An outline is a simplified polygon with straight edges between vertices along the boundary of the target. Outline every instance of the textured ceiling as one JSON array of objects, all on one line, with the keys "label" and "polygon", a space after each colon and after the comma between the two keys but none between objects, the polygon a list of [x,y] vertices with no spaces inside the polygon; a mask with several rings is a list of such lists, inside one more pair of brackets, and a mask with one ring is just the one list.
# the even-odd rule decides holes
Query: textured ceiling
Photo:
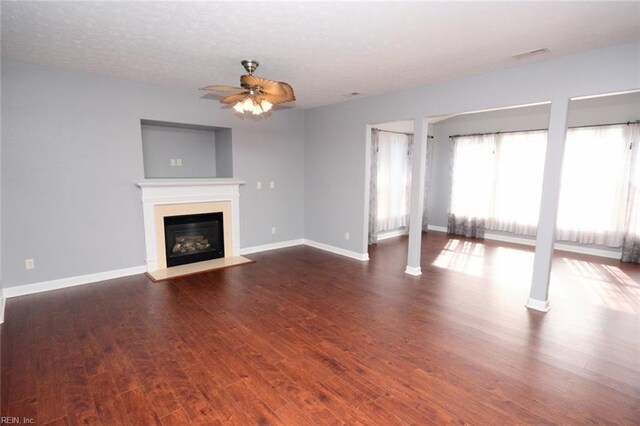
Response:
[{"label": "textured ceiling", "polygon": [[[368,96],[484,72],[557,56],[640,39],[640,2],[343,2],[339,3],[273,2],[14,2],[2,1],[2,56],[15,60],[83,71],[155,84],[193,89],[209,84],[236,84],[243,70],[239,63],[243,59],[256,59],[262,63],[256,75],[292,83],[296,92],[297,106],[304,108],[344,101],[352,91]],[[515,61],[511,55],[543,47],[550,48],[551,54]]]}]

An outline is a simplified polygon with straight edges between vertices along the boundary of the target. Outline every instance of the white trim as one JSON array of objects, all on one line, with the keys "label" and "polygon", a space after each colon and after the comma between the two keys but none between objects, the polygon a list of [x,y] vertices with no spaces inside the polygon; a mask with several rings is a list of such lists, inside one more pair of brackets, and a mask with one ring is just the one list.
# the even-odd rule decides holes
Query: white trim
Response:
[{"label": "white trim", "polygon": [[621,259],[621,253],[613,251],[578,246],[566,244],[556,242],[554,246],[555,250],[566,251],[576,253],[585,254],[619,260]]},{"label": "white trim", "polygon": [[304,244],[318,249],[330,252],[361,261],[368,261],[369,257],[368,253],[359,253],[352,251],[329,245],[310,240],[305,239]]},{"label": "white trim", "polygon": [[0,288],[0,324],[4,323],[4,318],[5,310],[6,298],[5,300],[3,289]]},{"label": "white trim", "polygon": [[640,92],[640,90],[636,89],[629,89],[631,90],[627,90],[616,92],[611,92],[594,94],[575,97],[570,98],[571,101],[589,99],[604,97],[608,97],[612,96],[636,93]]},{"label": "white trim", "polygon": [[142,265],[133,267],[78,276],[65,278],[13,287],[4,288],[4,294],[6,298],[15,297],[47,291],[65,288],[80,285],[95,283],[101,281],[141,274],[147,271],[146,265]]},{"label": "white trim", "polygon": [[396,237],[401,236],[407,235],[407,229],[400,229],[396,230],[390,231],[379,233],[376,237],[378,242],[379,241],[384,240]]},{"label": "white trim", "polygon": [[296,239],[292,240],[273,243],[243,248],[240,249],[240,254],[243,255],[255,253],[277,249],[285,248],[304,244],[304,239]]},{"label": "white trim", "polygon": [[246,183],[245,181],[228,178],[205,178],[201,179],[154,179],[144,180],[135,184],[139,187],[182,187],[205,186],[228,185],[242,185]]},{"label": "white trim", "polygon": [[531,298],[529,298],[527,303],[525,306],[530,309],[536,310],[542,312],[548,312],[550,309],[549,300],[543,301]]},{"label": "white trim", "polygon": [[407,265],[405,271],[405,273],[413,276],[418,276],[422,274],[421,269],[421,267],[412,267]]},{"label": "white trim", "polygon": [[442,226],[430,225],[428,225],[427,228],[429,230],[438,232],[442,232],[446,233],[447,232],[447,228]]},{"label": "white trim", "polygon": [[363,190],[364,196],[362,231],[361,249],[363,253],[368,253],[369,237],[369,226],[370,204],[371,166],[371,150],[372,126],[368,123],[365,128],[365,156],[364,160],[365,164],[364,171],[364,186]]},{"label": "white trim", "polygon": [[505,242],[535,247],[535,239],[530,239],[522,237],[490,233],[485,233],[485,239],[489,240]]},{"label": "white trim", "polygon": [[[142,265],[133,267],[78,276],[59,279],[24,285],[5,288],[2,291],[4,297],[0,297],[0,319],[4,320],[4,306],[5,298],[17,297],[32,294],[75,286],[96,283],[102,281],[145,273],[147,270],[147,265]],[[300,245],[306,245],[361,261],[369,261],[368,253],[363,254],[320,243],[313,241],[302,239],[296,239],[287,241],[245,248],[241,250],[243,254],[256,253],[260,251],[264,251]]]},{"label": "white trim", "polygon": [[[621,253],[611,250],[606,250],[580,246],[557,242],[553,245],[555,250],[564,251],[575,253],[591,255],[619,260],[621,256]],[[499,241],[530,246],[535,246],[535,239],[531,239],[515,236],[491,233],[492,232],[486,232],[484,238],[487,240]],[[428,230],[442,232],[446,232],[446,227],[432,225],[428,225]]]}]

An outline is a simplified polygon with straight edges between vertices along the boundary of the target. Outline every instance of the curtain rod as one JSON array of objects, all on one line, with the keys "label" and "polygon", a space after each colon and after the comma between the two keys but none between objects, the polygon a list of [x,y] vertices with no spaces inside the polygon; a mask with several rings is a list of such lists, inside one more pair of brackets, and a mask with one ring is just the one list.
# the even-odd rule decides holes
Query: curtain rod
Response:
[{"label": "curtain rod", "polygon": [[[409,133],[394,131],[385,130],[377,128],[372,128],[372,130],[377,131],[390,133],[401,134],[412,136],[414,136],[414,134],[413,133]],[[429,135],[426,137],[433,140],[433,136]]]},{"label": "curtain rod", "polygon": [[[503,131],[483,133],[461,134],[448,136],[450,138],[465,137],[472,136],[495,135],[506,133],[520,133],[527,132],[544,131],[548,131],[548,128],[542,128],[538,129],[523,130],[513,131]],[[628,125],[632,123],[640,123],[640,119],[635,121],[631,121],[619,123],[601,124],[594,125],[576,126],[568,127],[568,129],[572,129],[593,127],[597,127],[619,125]]]},{"label": "curtain rod", "polygon": [[372,128],[372,130],[384,132],[391,133],[408,135],[413,136],[415,135],[412,133],[401,132],[397,131],[393,131],[385,130],[377,128]]}]

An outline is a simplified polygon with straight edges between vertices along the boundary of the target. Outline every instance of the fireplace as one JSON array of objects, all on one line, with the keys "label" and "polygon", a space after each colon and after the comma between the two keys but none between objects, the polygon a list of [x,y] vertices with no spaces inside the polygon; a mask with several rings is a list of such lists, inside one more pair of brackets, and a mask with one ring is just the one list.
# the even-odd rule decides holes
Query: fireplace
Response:
[{"label": "fireplace", "polygon": [[164,217],[164,230],[165,240],[166,266],[169,267],[225,257],[224,242],[223,212],[194,214]]},{"label": "fireplace", "polygon": [[[223,218],[223,235],[224,257],[206,261],[217,262],[225,259],[240,257],[240,249],[239,186],[245,182],[231,179],[151,179],[136,183],[141,188],[145,233],[145,238],[147,273],[158,275],[162,271],[190,268],[188,264],[170,268],[167,263],[167,247],[165,236],[164,218],[185,215],[207,214],[214,212],[222,212]],[[205,262],[196,262],[201,265]],[[195,269],[197,264],[192,264]]]}]

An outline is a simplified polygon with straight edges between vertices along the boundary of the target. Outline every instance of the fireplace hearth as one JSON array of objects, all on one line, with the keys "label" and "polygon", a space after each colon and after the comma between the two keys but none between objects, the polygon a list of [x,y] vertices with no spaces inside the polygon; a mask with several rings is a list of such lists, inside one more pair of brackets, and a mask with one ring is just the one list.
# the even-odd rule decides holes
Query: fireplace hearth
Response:
[{"label": "fireplace hearth", "polygon": [[164,225],[166,261],[167,267],[187,264],[224,257],[224,247],[223,216],[222,212],[218,212],[164,217]]}]

